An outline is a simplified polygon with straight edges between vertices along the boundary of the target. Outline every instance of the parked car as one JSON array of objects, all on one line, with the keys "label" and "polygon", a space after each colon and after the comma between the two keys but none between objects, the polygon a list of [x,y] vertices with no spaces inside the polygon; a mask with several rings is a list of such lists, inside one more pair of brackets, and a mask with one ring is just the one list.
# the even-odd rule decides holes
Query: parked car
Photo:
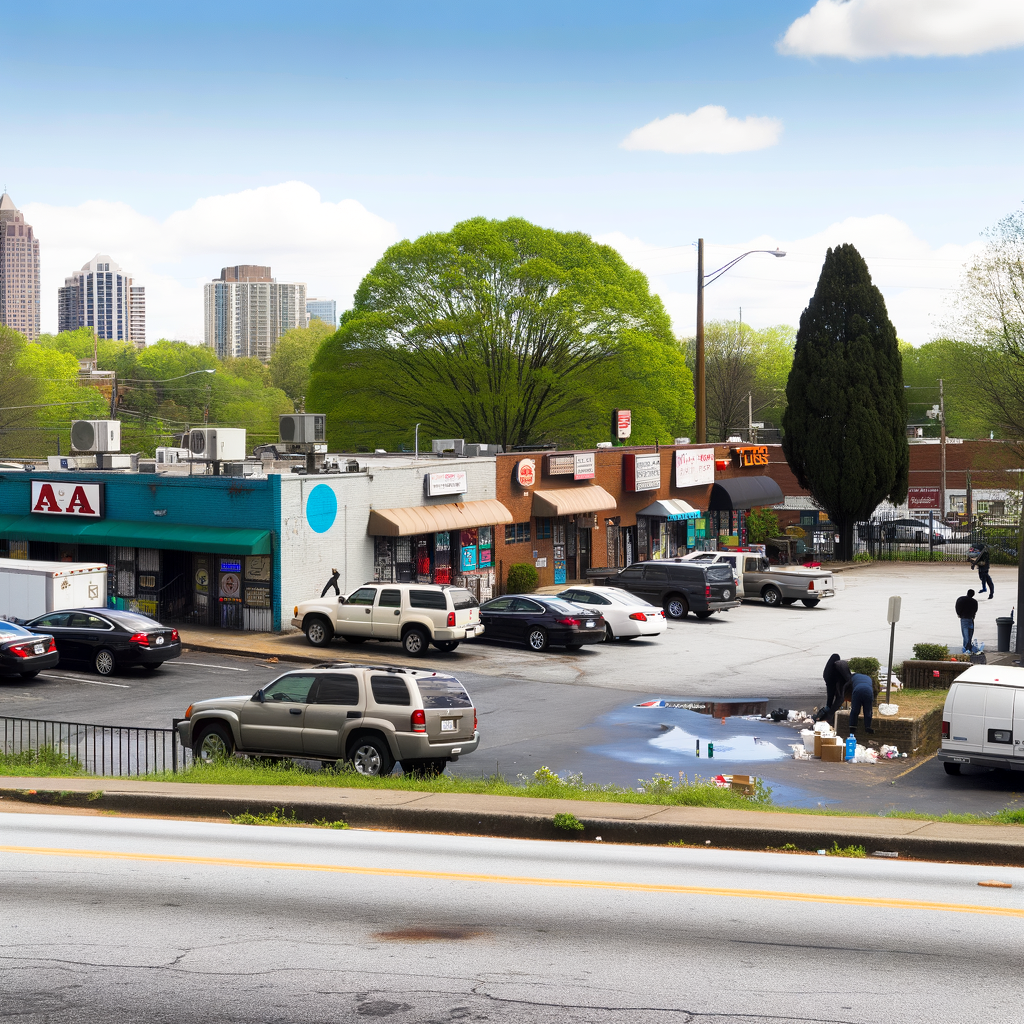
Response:
[{"label": "parked car", "polygon": [[631,640],[641,636],[657,636],[666,628],[664,612],[661,608],[618,588],[598,586],[569,588],[558,595],[562,599],[590,609],[603,616],[606,624],[606,640]]},{"label": "parked car", "polygon": [[716,561],[727,561],[739,575],[741,588],[738,592],[742,600],[762,600],[768,606],[789,606],[799,600],[807,607],[816,607],[823,598],[831,598],[835,595],[834,576],[826,570],[773,567],[765,555],[757,551],[737,550],[738,551],[698,552],[685,556],[684,561],[692,560],[705,564]]},{"label": "parked car", "polygon": [[911,518],[903,518],[888,521],[884,520],[880,521],[880,531],[882,540],[923,544],[943,544],[964,539],[964,535],[947,526],[937,519],[930,524],[927,519]]},{"label": "parked car", "polygon": [[550,646],[563,646],[572,649],[604,641],[606,634],[606,622],[599,612],[586,609],[558,597],[531,594],[527,595],[508,595],[485,602],[480,608],[480,617],[489,638],[526,643],[533,651],[544,651]]},{"label": "parked car", "polygon": [[151,672],[160,668],[166,661],[181,656],[181,645],[178,631],[141,614],[105,608],[80,608],[47,613],[26,622],[27,629],[34,633],[53,636],[62,662],[91,664],[100,675],[107,676],[121,668],[138,665]]},{"label": "parked car", "polygon": [[941,747],[937,756],[947,774],[958,775],[963,764],[1024,771],[1024,744],[1020,741],[1024,731],[1024,669],[1006,666],[972,665],[952,682],[944,704],[941,731]]},{"label": "parked car", "polygon": [[36,633],[16,623],[0,619],[0,673],[8,675],[16,674],[27,679],[33,678],[42,670],[56,666],[61,658],[52,635],[45,633]]},{"label": "parked car", "polygon": [[476,709],[461,682],[451,675],[387,666],[369,666],[334,662],[286,673],[253,694],[200,701],[190,705],[177,728],[182,744],[192,750],[196,761],[206,763],[238,753],[277,758],[308,758],[330,764],[346,760],[363,776],[387,776],[398,761],[406,773],[440,773],[448,763],[476,750],[479,743]]},{"label": "parked car", "polygon": [[701,564],[675,559],[634,563],[606,580],[607,585],[621,588],[652,603],[661,605],[667,617],[673,619],[684,619],[692,609],[698,619],[705,619],[717,611],[726,611],[739,606],[741,602],[737,598],[732,566],[724,563]]},{"label": "parked car", "polygon": [[400,642],[405,652],[415,656],[425,655],[431,642],[440,651],[454,651],[461,641],[481,635],[485,631],[480,621],[479,602],[469,590],[430,584],[393,583],[368,583],[349,594],[336,597],[332,594],[296,605],[292,625],[304,631],[309,642],[316,646],[329,646],[336,635],[351,643],[362,643],[369,639]]}]

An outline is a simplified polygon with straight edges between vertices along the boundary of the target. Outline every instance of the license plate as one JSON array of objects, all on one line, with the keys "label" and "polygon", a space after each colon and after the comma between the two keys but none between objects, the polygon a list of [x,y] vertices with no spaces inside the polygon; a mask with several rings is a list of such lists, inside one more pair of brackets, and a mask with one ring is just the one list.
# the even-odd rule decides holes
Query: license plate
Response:
[{"label": "license plate", "polygon": [[165,638],[162,636],[158,636],[155,641],[157,645],[161,645],[165,643]]},{"label": "license plate", "polygon": [[586,623],[586,627],[589,628],[593,628],[595,625],[595,620],[587,620]]},{"label": "license plate", "polygon": [[456,731],[456,721],[452,719],[441,719],[441,732],[452,732]]},{"label": "license plate", "polygon": [[40,655],[44,653],[44,646],[41,644],[36,644],[33,649],[36,655]]}]

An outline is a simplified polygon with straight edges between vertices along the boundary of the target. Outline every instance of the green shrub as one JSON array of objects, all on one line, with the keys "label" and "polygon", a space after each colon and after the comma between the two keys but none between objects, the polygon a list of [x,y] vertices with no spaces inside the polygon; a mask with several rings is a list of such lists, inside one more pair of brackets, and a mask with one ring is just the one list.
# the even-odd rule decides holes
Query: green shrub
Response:
[{"label": "green shrub", "polygon": [[770,508],[762,507],[760,508],[752,508],[746,517],[746,522],[748,538],[751,543],[762,543],[781,534],[777,514]]},{"label": "green shrub", "polygon": [[834,840],[832,848],[828,851],[827,855],[832,856],[852,858],[863,858],[867,855],[864,847],[860,845],[853,845],[845,847],[840,847]]},{"label": "green shrub", "polygon": [[852,673],[860,673],[869,676],[872,681],[874,695],[877,699],[881,689],[878,674],[880,666],[878,659],[871,657],[856,657],[848,659],[848,664]]},{"label": "green shrub", "polygon": [[916,660],[927,660],[931,661],[940,660],[949,660],[949,654],[947,645],[931,643],[920,643],[913,645],[914,655]]},{"label": "green shrub", "polygon": [[872,562],[872,557],[869,553],[865,552],[860,552],[855,554],[853,558],[853,562],[857,563],[864,562]]},{"label": "green shrub", "polygon": [[530,563],[514,563],[509,568],[507,578],[506,593],[527,593],[535,590],[538,584],[538,574],[536,568]]},{"label": "green shrub", "polygon": [[554,815],[553,823],[556,828],[568,831],[583,831],[585,827],[576,816],[570,813],[558,813]]}]

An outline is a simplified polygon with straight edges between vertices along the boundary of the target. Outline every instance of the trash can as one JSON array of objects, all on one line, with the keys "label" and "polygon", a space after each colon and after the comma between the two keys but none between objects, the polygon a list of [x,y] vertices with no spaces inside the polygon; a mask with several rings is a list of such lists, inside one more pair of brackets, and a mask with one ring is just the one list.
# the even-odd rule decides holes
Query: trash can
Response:
[{"label": "trash can", "polygon": [[1010,647],[1011,633],[1013,622],[1012,617],[996,617],[997,635],[997,652],[1010,652]]}]

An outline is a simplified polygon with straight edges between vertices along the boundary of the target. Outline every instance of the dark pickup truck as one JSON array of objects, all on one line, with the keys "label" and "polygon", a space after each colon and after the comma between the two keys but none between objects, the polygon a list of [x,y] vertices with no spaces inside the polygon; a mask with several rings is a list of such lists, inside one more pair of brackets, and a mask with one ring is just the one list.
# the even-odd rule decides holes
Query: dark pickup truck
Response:
[{"label": "dark pickup truck", "polygon": [[727,562],[704,565],[677,560],[653,560],[633,564],[606,578],[607,585],[621,588],[652,603],[663,606],[667,618],[683,619],[693,610],[697,618],[704,619],[718,611],[725,611],[739,606],[732,568]]}]

